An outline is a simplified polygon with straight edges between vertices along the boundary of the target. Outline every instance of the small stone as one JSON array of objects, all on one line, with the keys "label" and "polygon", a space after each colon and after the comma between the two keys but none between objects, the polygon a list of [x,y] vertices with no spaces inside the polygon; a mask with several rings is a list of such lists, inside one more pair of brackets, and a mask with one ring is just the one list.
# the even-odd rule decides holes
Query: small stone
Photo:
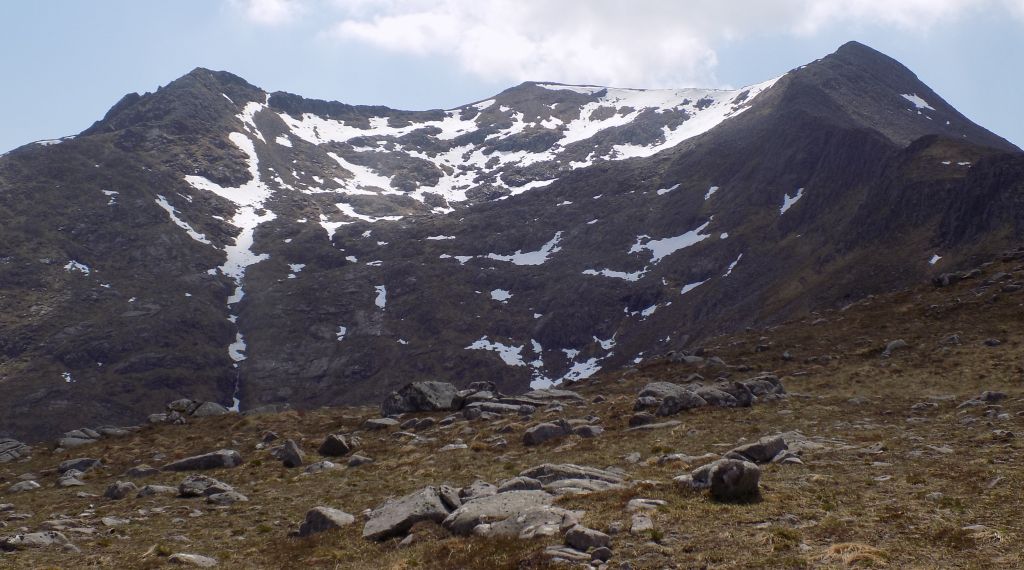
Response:
[{"label": "small stone", "polygon": [[365,421],[362,426],[365,430],[373,431],[390,429],[399,425],[398,421],[391,418],[372,418]]},{"label": "small stone", "polygon": [[593,560],[604,562],[608,561],[612,557],[613,553],[611,549],[607,546],[603,546],[594,549],[590,553]]},{"label": "small stone", "polygon": [[143,478],[158,475],[161,471],[147,465],[139,465],[129,469],[125,472],[125,476],[132,478]]}]

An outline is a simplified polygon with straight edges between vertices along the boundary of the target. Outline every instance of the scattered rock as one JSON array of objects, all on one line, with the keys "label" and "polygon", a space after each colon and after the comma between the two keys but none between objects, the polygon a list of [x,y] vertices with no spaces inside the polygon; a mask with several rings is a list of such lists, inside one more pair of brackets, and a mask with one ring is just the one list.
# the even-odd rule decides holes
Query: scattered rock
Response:
[{"label": "scattered rock", "polygon": [[763,464],[770,463],[775,457],[788,448],[787,444],[783,437],[779,436],[766,436],[756,442],[736,447],[725,455],[726,458],[748,461],[759,464]]},{"label": "scattered rock", "polygon": [[318,449],[318,453],[323,456],[334,457],[338,457],[346,455],[356,447],[346,436],[338,434],[332,434],[327,436]]},{"label": "scattered rock", "polygon": [[510,479],[504,482],[498,487],[497,492],[500,493],[518,490],[539,490],[543,488],[543,483],[536,479],[530,477],[518,476]]},{"label": "scattered rock", "polygon": [[325,460],[311,464],[304,469],[304,474],[317,474],[326,471],[338,469],[338,465],[330,461]]},{"label": "scattered rock", "polygon": [[31,491],[41,488],[38,482],[29,480],[31,481],[22,481],[14,484],[8,487],[7,492],[10,493],[19,493]]},{"label": "scattered rock", "polygon": [[195,474],[187,476],[179,485],[178,490],[180,497],[198,497],[229,492],[235,490],[230,485],[208,476]]},{"label": "scattered rock", "polygon": [[411,412],[451,410],[459,409],[461,403],[457,388],[449,382],[426,381],[410,383],[387,397],[381,405],[382,416],[389,416]]},{"label": "scattered rock", "polygon": [[31,448],[22,442],[8,438],[0,438],[0,464],[10,462],[26,456],[31,452]]},{"label": "scattered rock", "polygon": [[529,446],[538,445],[551,440],[563,438],[573,431],[566,421],[555,423],[548,423],[548,422],[537,424],[526,430],[523,437],[523,444]]},{"label": "scattered rock", "polygon": [[500,521],[492,523],[481,523],[473,528],[473,534],[480,536],[498,538],[516,538],[522,540],[528,540],[538,537],[555,536],[578,524],[579,514],[575,512],[552,506],[542,506],[528,509],[514,514]]},{"label": "scattered rock", "polygon": [[206,503],[224,506],[228,506],[240,502],[247,502],[250,500],[246,496],[235,491],[226,491],[228,492],[215,493],[207,496]]},{"label": "scattered rock", "polygon": [[486,522],[492,523],[504,520],[510,517],[536,507],[550,506],[555,497],[543,491],[511,491],[480,498],[465,503],[449,515],[443,521],[443,526],[453,533],[459,535],[469,535],[477,525]]},{"label": "scattered rock", "polygon": [[722,459],[694,470],[691,474],[675,478],[676,482],[682,486],[697,489],[710,488],[712,497],[721,501],[734,501],[738,502],[756,500],[759,496],[759,488],[760,470],[757,465],[748,461],[732,459]]},{"label": "scattered rock", "polygon": [[897,350],[909,348],[909,344],[905,340],[901,339],[897,339],[887,343],[882,353],[882,357],[887,358],[891,357],[892,353]]},{"label": "scattered rock", "polygon": [[428,520],[441,523],[448,515],[448,511],[435,487],[427,487],[398,499],[387,502],[371,512],[363,530],[362,536],[367,539],[374,540],[383,540],[390,537],[403,535],[417,522]]},{"label": "scattered rock", "polygon": [[320,506],[307,511],[304,522],[300,526],[297,534],[300,537],[304,537],[353,524],[356,521],[354,516],[338,509]]},{"label": "scattered rock", "polygon": [[141,488],[137,494],[137,498],[142,498],[159,495],[172,495],[179,494],[179,489],[174,487],[161,485],[146,485]]},{"label": "scattered rock", "polygon": [[226,407],[214,402],[205,402],[199,406],[191,415],[198,418],[225,415],[229,414],[230,412]]},{"label": "scattered rock", "polygon": [[218,561],[213,558],[196,554],[180,553],[174,553],[167,558],[168,563],[205,568],[211,568],[218,566]]},{"label": "scattered rock", "polygon": [[576,525],[567,531],[565,537],[565,544],[578,550],[586,552],[593,548],[609,547],[610,543],[610,538],[607,534],[580,525]]},{"label": "scattered rock", "polygon": [[58,474],[62,474],[70,470],[76,470],[82,473],[86,473],[93,469],[101,466],[101,460],[90,458],[77,458],[64,461],[60,463],[57,469]]},{"label": "scattered rock", "polygon": [[158,475],[161,470],[145,465],[139,465],[129,469],[125,472],[125,476],[132,478],[143,478]]},{"label": "scattered rock", "polygon": [[373,431],[390,429],[399,425],[399,421],[389,418],[372,418],[367,420],[362,424],[363,429]]},{"label": "scattered rock", "polygon": [[294,468],[303,465],[304,461],[304,454],[295,441],[291,439],[287,439],[284,444],[278,455],[278,457],[286,468]]},{"label": "scattered rock", "polygon": [[133,482],[117,481],[107,488],[103,497],[113,500],[121,500],[138,491],[138,487]]},{"label": "scattered rock", "polygon": [[52,531],[42,532],[26,533],[0,538],[0,551],[8,551],[41,548],[57,547],[69,551],[78,552],[79,550],[62,532]]},{"label": "scattered rock", "polygon": [[369,464],[374,462],[374,459],[365,456],[359,455],[354,455],[348,459],[347,466],[350,467],[357,467],[363,465]]},{"label": "scattered rock", "polygon": [[165,465],[162,469],[164,471],[187,471],[206,470],[222,468],[232,468],[240,466],[243,462],[241,455],[236,450],[222,449],[217,451],[201,455],[185,458]]}]

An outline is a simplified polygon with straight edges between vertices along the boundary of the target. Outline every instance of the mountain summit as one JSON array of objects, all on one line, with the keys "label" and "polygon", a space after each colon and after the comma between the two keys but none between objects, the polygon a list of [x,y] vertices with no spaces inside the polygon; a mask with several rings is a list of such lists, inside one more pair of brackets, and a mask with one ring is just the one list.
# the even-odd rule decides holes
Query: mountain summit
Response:
[{"label": "mountain summit", "polygon": [[898,62],[853,41],[829,56],[762,83],[736,90],[681,89],[655,90],[524,82],[489,99],[448,110],[404,111],[307,99],[287,93],[267,93],[229,73],[197,69],[151,94],[127,96],[79,136],[27,145],[0,158],[0,387],[0,435],[45,436],[84,425],[137,423],[165,403],[185,396],[246,410],[288,404],[299,408],[375,401],[411,380],[492,381],[507,393],[696,352],[711,335],[779,321],[917,282],[1003,248],[1021,235],[1024,209],[1014,206],[1024,183],[1024,160],[1018,148],[966,119]]}]

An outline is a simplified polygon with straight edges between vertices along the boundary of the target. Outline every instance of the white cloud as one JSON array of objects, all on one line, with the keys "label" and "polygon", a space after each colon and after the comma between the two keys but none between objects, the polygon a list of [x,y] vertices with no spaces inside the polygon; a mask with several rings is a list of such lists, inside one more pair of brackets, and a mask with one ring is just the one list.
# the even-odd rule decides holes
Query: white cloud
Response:
[{"label": "white cloud", "polygon": [[303,13],[309,0],[231,0],[231,4],[241,11],[247,19],[257,24],[273,26],[289,23]]},{"label": "white cloud", "polygon": [[955,20],[973,10],[1004,10],[1024,17],[1024,0],[733,0],[729,2],[685,2],[676,0],[374,0],[232,0],[243,3],[251,20],[270,24],[292,16],[302,7],[322,21],[324,34],[345,41],[361,43],[398,54],[449,59],[466,72],[493,81],[543,80],[608,85],[655,87],[715,83],[716,44],[756,36],[785,35],[812,36],[839,26],[877,26],[921,34],[940,24]]}]

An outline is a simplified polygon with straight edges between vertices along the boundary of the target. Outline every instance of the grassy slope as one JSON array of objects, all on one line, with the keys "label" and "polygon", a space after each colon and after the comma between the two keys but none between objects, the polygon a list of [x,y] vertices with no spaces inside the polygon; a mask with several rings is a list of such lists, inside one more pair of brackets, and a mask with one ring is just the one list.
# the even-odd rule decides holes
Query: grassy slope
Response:
[{"label": "grassy slope", "polygon": [[[371,408],[328,409],[241,418],[234,416],[197,421],[187,426],[148,427],[135,436],[59,455],[40,449],[30,461],[0,467],[4,489],[20,473],[41,474],[42,491],[0,497],[33,517],[11,523],[1,533],[23,526],[35,531],[43,520],[91,512],[97,536],[68,535],[83,551],[78,555],[42,551],[0,554],[0,568],[75,567],[156,568],[171,551],[213,555],[229,568],[325,567],[330,568],[543,568],[542,548],[558,539],[527,542],[448,537],[437,525],[422,525],[414,531],[423,537],[411,547],[362,541],[361,525],[303,540],[287,537],[310,507],[327,504],[357,514],[392,497],[435,483],[465,485],[479,478],[495,483],[545,461],[624,467],[632,479],[648,481],[628,490],[564,499],[562,504],[587,511],[583,523],[602,530],[612,521],[630,521],[624,505],[632,497],[663,498],[669,505],[654,514],[656,532],[641,536],[615,535],[613,564],[629,560],[633,568],[696,567],[735,568],[846,566],[941,567],[945,568],[1020,567],[1024,562],[1017,493],[1024,483],[1018,439],[994,431],[1024,432],[1022,389],[1024,293],[998,293],[1000,286],[981,288],[983,277],[943,289],[927,287],[869,299],[843,311],[827,312],[769,330],[713,339],[707,349],[731,364],[778,372],[792,395],[787,401],[734,410],[708,409],[676,416],[683,424],[667,431],[624,432],[636,391],[648,381],[681,378],[695,370],[680,364],[651,363],[634,372],[604,374],[574,387],[589,398],[603,393],[608,401],[565,408],[564,417],[600,416],[607,431],[595,440],[570,439],[532,449],[520,445],[523,421],[456,423],[451,429],[432,428],[423,434],[438,441],[414,446],[388,435],[364,433],[362,453],[378,460],[372,465],[303,477],[253,448],[267,429],[297,440],[311,454],[326,433],[356,431],[363,418],[377,415]],[[827,444],[825,449],[804,452],[805,465],[765,467],[762,478],[763,501],[748,505],[725,505],[674,488],[670,480],[688,466],[655,461],[662,453],[718,453],[762,435],[793,430]],[[140,462],[159,465],[151,456],[158,451],[174,458],[226,447],[238,448],[248,460],[241,468],[211,473],[247,495],[251,501],[226,508],[170,497],[114,501],[75,498],[80,490],[99,494],[127,468]],[[79,456],[102,457],[107,468],[90,474],[85,488],[55,489],[52,469],[60,460]],[[1004,390],[1011,396],[1002,402],[1008,421],[985,417],[985,408],[956,409],[956,404],[985,390]],[[911,413],[911,405],[943,394],[957,396],[930,412]],[[887,340],[903,338],[912,346],[884,360],[879,355]],[[111,530],[98,524],[103,515],[133,518],[132,524]],[[987,266],[986,273],[1021,270],[1020,260]],[[460,437],[471,449],[441,453],[436,450]],[[486,441],[497,434],[509,439],[507,449],[492,450]],[[184,475],[161,475],[143,483],[177,484]],[[941,342],[949,333],[959,333],[963,344],[948,346]],[[635,450],[645,459],[628,465],[622,457]],[[1002,339],[999,347],[985,347],[984,339]]]}]

